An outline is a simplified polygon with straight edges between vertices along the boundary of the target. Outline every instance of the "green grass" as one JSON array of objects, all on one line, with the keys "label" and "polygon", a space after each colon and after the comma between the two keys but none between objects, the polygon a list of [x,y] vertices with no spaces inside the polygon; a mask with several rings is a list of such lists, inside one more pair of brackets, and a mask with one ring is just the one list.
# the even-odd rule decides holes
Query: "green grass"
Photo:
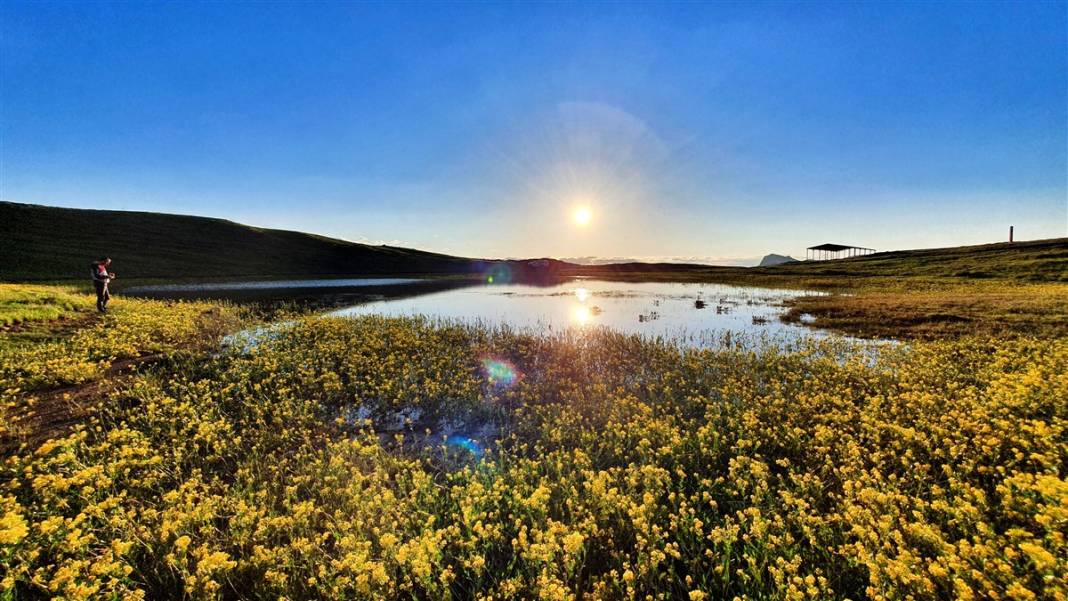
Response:
[{"label": "green grass", "polygon": [[0,285],[0,326],[6,327],[23,324],[56,320],[62,317],[68,317],[80,311],[84,311],[87,307],[85,297],[76,294],[66,288],[53,288],[49,287]]}]

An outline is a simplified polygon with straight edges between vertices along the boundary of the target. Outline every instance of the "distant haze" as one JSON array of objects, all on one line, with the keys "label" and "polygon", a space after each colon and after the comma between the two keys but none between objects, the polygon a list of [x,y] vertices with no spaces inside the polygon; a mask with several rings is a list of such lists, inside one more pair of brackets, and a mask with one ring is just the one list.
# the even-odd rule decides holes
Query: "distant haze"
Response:
[{"label": "distant haze", "polygon": [[590,262],[637,260],[752,265],[769,252],[803,257],[807,245],[831,242],[882,249],[923,248],[1002,241],[1013,224],[1018,240],[1068,236],[1068,7],[1064,1],[1004,3],[319,3],[45,3],[7,0],[0,5],[0,199],[26,203],[201,215],[376,244],[385,243],[472,257],[553,257]]},{"label": "distant haze", "polygon": [[753,266],[759,263],[761,257],[748,257],[738,258],[716,257],[674,256],[628,257],[601,257],[588,256],[584,257],[561,257],[560,260],[583,265],[598,265],[635,262],[652,263],[673,263],[730,266]]}]

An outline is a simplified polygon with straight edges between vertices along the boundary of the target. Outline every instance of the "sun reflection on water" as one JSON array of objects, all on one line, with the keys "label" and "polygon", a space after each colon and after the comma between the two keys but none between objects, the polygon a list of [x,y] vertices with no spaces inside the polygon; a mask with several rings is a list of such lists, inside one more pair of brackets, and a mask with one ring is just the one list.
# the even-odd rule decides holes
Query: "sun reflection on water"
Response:
[{"label": "sun reflection on water", "polygon": [[592,320],[592,313],[589,307],[582,305],[576,305],[572,311],[572,321],[577,325],[581,327],[586,325]]}]

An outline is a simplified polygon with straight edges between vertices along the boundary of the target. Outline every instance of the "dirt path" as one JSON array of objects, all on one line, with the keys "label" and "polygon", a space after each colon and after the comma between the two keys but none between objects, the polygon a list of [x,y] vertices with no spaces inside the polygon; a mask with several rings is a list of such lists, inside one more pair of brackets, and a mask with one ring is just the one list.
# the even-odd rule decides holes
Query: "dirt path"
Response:
[{"label": "dirt path", "polygon": [[115,361],[105,371],[101,378],[81,384],[31,392],[26,395],[33,398],[35,402],[10,416],[17,425],[18,435],[0,437],[0,456],[8,456],[18,451],[23,445],[31,450],[46,440],[64,436],[98,410],[109,394],[130,380],[140,368],[158,363],[166,357],[161,352],[134,358]]},{"label": "dirt path", "polygon": [[13,339],[60,338],[69,336],[78,330],[94,326],[102,318],[101,314],[95,311],[85,311],[60,316],[52,320],[22,322],[8,325],[0,326],[0,333]]},{"label": "dirt path", "polygon": [[[220,319],[220,312],[216,307],[202,312],[199,317],[198,334],[166,353],[146,353],[138,357],[118,360],[110,364],[98,378],[79,384],[21,392],[20,406],[8,409],[6,415],[0,414],[11,422],[0,430],[0,457],[11,456],[23,447],[32,449],[48,439],[64,436],[101,409],[115,391],[126,385],[141,370],[165,360],[173,351],[197,349],[238,327],[235,323]],[[70,337],[78,331],[95,327],[103,317],[94,311],[77,313],[54,320],[28,323],[0,328],[0,332],[5,340],[20,344],[28,344]]]}]

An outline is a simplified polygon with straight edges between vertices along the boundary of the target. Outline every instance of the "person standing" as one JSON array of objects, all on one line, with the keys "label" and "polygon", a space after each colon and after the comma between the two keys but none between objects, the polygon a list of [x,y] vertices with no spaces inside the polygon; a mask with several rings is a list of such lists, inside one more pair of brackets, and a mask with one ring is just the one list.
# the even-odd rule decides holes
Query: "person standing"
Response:
[{"label": "person standing", "polygon": [[108,284],[116,275],[107,270],[111,263],[111,258],[106,257],[91,263],[91,269],[93,281],[97,297],[97,310],[102,313],[107,313],[106,305],[110,299],[110,293],[108,288]]}]

